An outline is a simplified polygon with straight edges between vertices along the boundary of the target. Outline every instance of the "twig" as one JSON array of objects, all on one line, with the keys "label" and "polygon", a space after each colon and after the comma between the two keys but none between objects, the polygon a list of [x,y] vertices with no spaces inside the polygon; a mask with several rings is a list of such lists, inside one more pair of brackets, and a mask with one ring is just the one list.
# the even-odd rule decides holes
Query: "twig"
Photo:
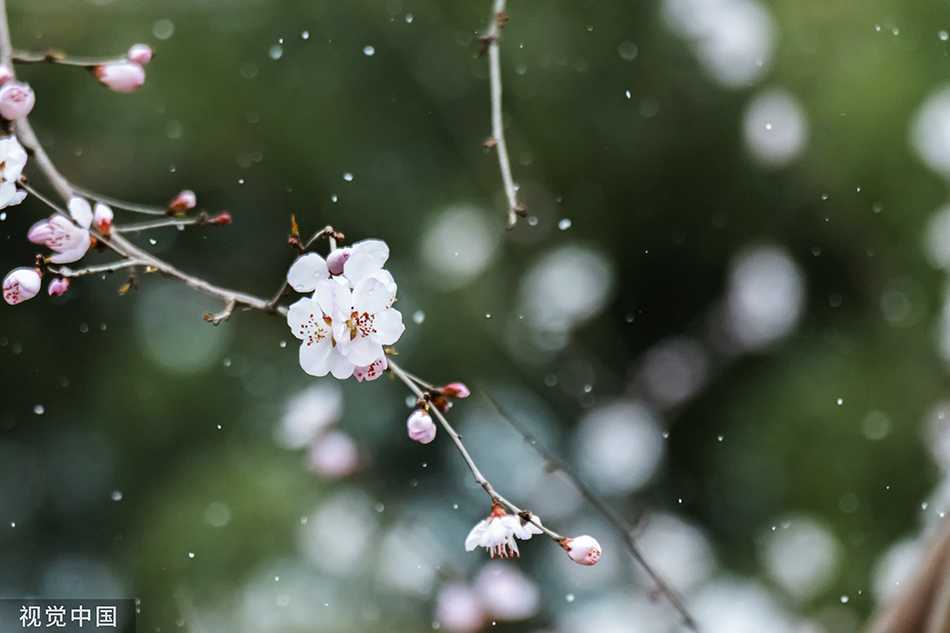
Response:
[{"label": "twig", "polygon": [[209,313],[204,316],[204,320],[215,326],[219,325],[221,321],[226,321],[231,315],[237,304],[236,300],[232,299],[226,304],[224,309],[220,312],[215,314]]},{"label": "twig", "polygon": [[197,216],[188,218],[168,218],[132,224],[122,225],[114,225],[112,228],[113,232],[126,233],[140,232],[157,228],[172,226],[199,225],[208,224],[208,217]]},{"label": "twig", "polygon": [[526,444],[546,461],[549,469],[560,471],[583,497],[608,523],[621,538],[633,557],[655,584],[658,592],[664,596],[682,617],[685,626],[694,631],[699,631],[696,621],[686,607],[681,598],[652,567],[647,561],[636,543],[633,533],[633,527],[626,521],[611,507],[602,502],[589,488],[565,463],[538,441],[536,437],[515,420],[491,394],[483,386],[482,391],[487,399],[493,406],[500,417],[521,436]]},{"label": "twig", "polygon": [[168,215],[168,208],[155,205],[147,205],[125,201],[98,193],[71,183],[70,184],[71,188],[79,195],[98,201],[111,207],[151,215]]},{"label": "twig", "polygon": [[12,62],[16,64],[50,63],[55,64],[88,68],[109,64],[127,61],[126,57],[107,59],[84,58],[72,56],[68,56],[62,52],[52,49],[45,52],[17,51],[12,54]]},{"label": "twig", "polygon": [[502,88],[499,44],[501,29],[507,19],[506,8],[506,0],[494,0],[492,17],[487,31],[481,39],[483,46],[487,47],[489,59],[491,99],[492,137],[485,145],[496,149],[508,204],[508,229],[512,228],[516,225],[518,216],[523,216],[527,213],[517,200],[517,195],[511,171],[504,132],[502,105]]},{"label": "twig", "polygon": [[138,262],[131,260],[121,260],[121,261],[74,270],[66,266],[54,267],[49,267],[50,271],[63,277],[74,278],[95,274],[104,273],[110,273],[121,269],[138,266]]}]

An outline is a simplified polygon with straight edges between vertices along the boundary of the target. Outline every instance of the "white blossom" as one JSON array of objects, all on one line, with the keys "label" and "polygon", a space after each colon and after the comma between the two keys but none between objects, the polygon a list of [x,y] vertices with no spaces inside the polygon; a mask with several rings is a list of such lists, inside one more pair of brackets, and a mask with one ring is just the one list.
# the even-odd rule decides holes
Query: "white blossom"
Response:
[{"label": "white blossom", "polygon": [[515,538],[523,540],[530,539],[533,534],[541,534],[539,517],[533,517],[532,521],[524,523],[519,516],[506,514],[500,506],[496,505],[488,518],[479,522],[471,531],[465,541],[465,551],[472,551],[477,547],[485,547],[490,553],[492,558],[499,556],[503,558],[520,556]]}]

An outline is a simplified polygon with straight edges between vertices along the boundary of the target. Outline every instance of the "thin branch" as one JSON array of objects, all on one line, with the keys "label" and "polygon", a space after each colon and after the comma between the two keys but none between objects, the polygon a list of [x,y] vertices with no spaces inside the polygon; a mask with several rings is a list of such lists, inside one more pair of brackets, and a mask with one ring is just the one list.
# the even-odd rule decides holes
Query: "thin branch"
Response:
[{"label": "thin branch", "polygon": [[49,270],[64,277],[73,278],[102,273],[110,273],[121,269],[134,267],[140,264],[136,261],[132,260],[121,260],[121,261],[74,270],[66,266],[54,267],[50,267]]},{"label": "thin branch", "polygon": [[154,205],[147,205],[125,201],[98,193],[74,184],[70,184],[73,190],[78,194],[102,203],[114,208],[122,209],[139,213],[154,215],[168,215],[168,208]]},{"label": "thin branch", "polygon": [[493,11],[489,27],[481,41],[487,48],[489,60],[491,99],[492,138],[486,142],[486,147],[494,147],[497,152],[501,174],[508,203],[508,229],[512,228],[516,225],[518,216],[523,216],[527,213],[517,199],[517,194],[512,175],[504,132],[502,104],[502,89],[499,42],[501,31],[507,19],[506,9],[506,0],[494,0]]},{"label": "thin branch", "polygon": [[86,58],[81,57],[69,56],[60,51],[52,49],[45,52],[21,51],[17,51],[12,54],[12,63],[19,64],[48,63],[69,66],[88,68],[127,61],[126,57],[106,59]]},{"label": "thin branch", "polygon": [[161,228],[170,226],[203,225],[208,223],[208,217],[197,216],[188,218],[167,218],[156,220],[124,225],[114,225],[111,229],[115,232],[124,233],[129,233],[140,232],[157,228]]},{"label": "thin branch", "polygon": [[493,406],[500,417],[521,436],[526,444],[546,461],[549,469],[560,471],[583,497],[608,523],[621,538],[633,557],[655,584],[658,592],[664,596],[682,617],[685,626],[694,631],[699,631],[696,621],[686,607],[681,598],[652,567],[647,561],[636,543],[633,533],[633,526],[626,521],[611,507],[601,501],[590,489],[565,463],[538,441],[536,437],[515,420],[491,394],[483,386],[482,391],[487,399]]},{"label": "thin branch", "polygon": [[227,303],[225,307],[221,312],[213,314],[209,313],[204,316],[204,320],[211,323],[215,326],[219,325],[220,322],[228,320],[236,306],[237,302],[232,299]]},{"label": "thin branch", "polygon": [[[436,416],[442,426],[451,438],[474,476],[477,483],[488,493],[492,500],[498,502],[511,509],[514,514],[521,515],[525,512],[497,493],[490,483],[482,474],[464,445],[459,435],[440,411],[434,407],[430,407],[430,412]],[[390,359],[387,359],[389,368],[418,398],[425,399],[425,394],[411,377],[400,367]],[[560,542],[564,540],[563,536],[543,526],[532,517],[531,522],[554,540]]]}]

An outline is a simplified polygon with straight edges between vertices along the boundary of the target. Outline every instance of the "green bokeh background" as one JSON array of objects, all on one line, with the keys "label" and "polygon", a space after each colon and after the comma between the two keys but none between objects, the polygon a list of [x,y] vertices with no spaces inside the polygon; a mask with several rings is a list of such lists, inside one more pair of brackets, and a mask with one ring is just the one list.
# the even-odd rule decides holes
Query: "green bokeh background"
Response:
[{"label": "green bokeh background", "polygon": [[[706,76],[687,44],[664,26],[658,1],[541,0],[512,2],[502,50],[508,142],[516,180],[538,224],[504,232],[504,202],[495,156],[481,147],[490,132],[487,63],[474,55],[489,3],[422,0],[288,1],[11,1],[10,20],[16,47],[108,57],[144,41],[156,49],[143,89],[130,96],[109,92],[81,70],[43,65],[17,68],[38,94],[31,121],[53,159],[71,180],[115,197],[162,204],[183,188],[195,189],[202,209],[231,211],[235,222],[227,228],[158,231],[139,242],[192,274],[261,296],[272,295],[294,257],[285,243],[292,213],[306,232],[330,223],[353,241],[373,236],[387,241],[409,330],[400,346],[402,365],[435,381],[463,380],[501,393],[530,394],[548,417],[536,423],[558,454],[572,455],[571,431],[587,410],[623,395],[632,366],[657,341],[695,330],[726,290],[730,261],[748,244],[777,243],[803,268],[807,304],[797,331],[781,343],[726,366],[672,422],[665,464],[650,488],[610,502],[631,519],[647,507],[675,511],[708,530],[722,571],[765,579],[755,540],[784,513],[805,512],[825,523],[845,548],[834,581],[822,595],[792,609],[850,627],[870,616],[873,565],[892,542],[919,530],[920,504],[939,479],[920,432],[927,412],[947,391],[947,369],[937,353],[936,334],[946,280],[928,265],[921,245],[928,219],[947,200],[946,183],[916,159],[907,132],[920,103],[948,77],[950,45],[936,34],[950,23],[944,3],[770,0],[777,36],[773,66],[755,88],[727,90]],[[317,479],[272,439],[287,398],[313,381],[298,368],[292,336],[279,318],[241,312],[214,331],[200,316],[221,306],[148,274],[140,284],[169,286],[160,306],[142,307],[144,289],[119,297],[121,275],[75,282],[64,300],[39,299],[0,310],[0,474],[0,589],[11,596],[40,594],[50,565],[67,555],[108,563],[142,605],[140,631],[196,626],[188,610],[226,609],[256,572],[300,558],[293,539],[300,520],[340,487],[358,488],[386,507],[378,519],[387,526],[431,503],[461,503],[459,524],[436,529],[465,575],[460,540],[488,506],[457,469],[445,437],[426,448],[404,438],[405,389],[391,380],[346,385],[342,427],[368,446],[373,468],[342,483]],[[617,274],[609,307],[574,334],[569,347],[543,363],[526,363],[507,353],[502,322],[515,311],[521,275],[544,253],[573,243],[606,253]],[[500,249],[486,272],[460,290],[445,289],[423,264],[419,243],[439,212],[463,203],[483,210]],[[761,86],[783,86],[799,99],[809,120],[809,144],[787,169],[763,169],[742,147],[742,109]],[[431,601],[387,594],[368,571],[340,581],[337,590],[376,615],[345,624],[313,622],[299,630],[425,631],[431,624]],[[149,353],[150,327],[168,327],[186,340],[216,339],[215,363],[195,373],[164,369]],[[0,221],[3,270],[28,264],[37,251],[24,234],[47,211],[31,198]],[[895,326],[882,316],[881,297],[895,287],[910,299],[912,317]],[[892,433],[877,443],[864,438],[860,423],[870,409],[888,413]],[[232,521],[222,529],[207,526],[202,513],[213,502],[228,504]],[[535,630],[556,623],[549,610],[497,630]],[[595,372],[591,394],[576,390],[578,365]],[[551,571],[525,557],[522,566],[542,587]],[[152,34],[161,19],[175,25],[168,40]],[[625,40],[639,47],[632,62],[617,53]],[[655,116],[642,116],[644,99],[659,106]],[[858,499],[857,509],[841,510],[846,494]],[[499,424],[499,442],[518,442]],[[31,181],[43,189],[42,174],[28,170]],[[269,53],[283,39],[279,60]]]}]

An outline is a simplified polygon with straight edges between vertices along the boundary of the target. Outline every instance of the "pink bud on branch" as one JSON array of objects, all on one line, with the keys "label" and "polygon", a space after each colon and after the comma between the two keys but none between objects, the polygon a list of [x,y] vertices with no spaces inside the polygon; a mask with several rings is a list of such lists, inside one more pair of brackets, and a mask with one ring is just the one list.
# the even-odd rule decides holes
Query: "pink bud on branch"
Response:
[{"label": "pink bud on branch", "polygon": [[142,44],[134,44],[127,53],[127,57],[129,61],[136,63],[142,66],[146,65],[152,57],[153,53],[152,49],[148,45]]},{"label": "pink bud on branch", "polygon": [[441,391],[446,397],[455,399],[456,398],[465,398],[470,395],[470,391],[464,383],[458,382],[454,382],[442,387]]},{"label": "pink bud on branch", "polygon": [[168,211],[174,214],[181,214],[190,209],[194,208],[196,205],[196,196],[194,192],[190,190],[183,190],[171,201],[169,202]]},{"label": "pink bud on branch", "polygon": [[430,415],[425,411],[419,409],[412,413],[407,422],[408,435],[412,439],[424,444],[432,442],[436,434],[436,427]]},{"label": "pink bud on branch", "polygon": [[31,298],[37,295],[40,289],[41,283],[41,279],[39,271],[33,268],[17,268],[9,273],[5,278],[3,282],[3,293],[4,299],[9,305],[14,305]]},{"label": "pink bud on branch", "polygon": [[101,65],[94,67],[95,75],[99,81],[115,92],[126,93],[134,92],[144,84],[145,74],[143,67],[139,64],[131,61]]},{"label": "pink bud on branch", "polygon": [[568,552],[569,557],[576,563],[587,566],[591,566],[598,562],[601,556],[602,551],[598,542],[593,537],[586,535],[576,537],[563,539],[560,543],[564,549]]},{"label": "pink bud on branch", "polygon": [[29,114],[35,103],[35,96],[33,90],[26,83],[8,81],[0,89],[0,114],[4,119],[12,121],[23,118]]},{"label": "pink bud on branch", "polygon": [[63,295],[68,290],[69,282],[67,278],[57,278],[49,283],[48,290],[49,295],[56,297]]}]

